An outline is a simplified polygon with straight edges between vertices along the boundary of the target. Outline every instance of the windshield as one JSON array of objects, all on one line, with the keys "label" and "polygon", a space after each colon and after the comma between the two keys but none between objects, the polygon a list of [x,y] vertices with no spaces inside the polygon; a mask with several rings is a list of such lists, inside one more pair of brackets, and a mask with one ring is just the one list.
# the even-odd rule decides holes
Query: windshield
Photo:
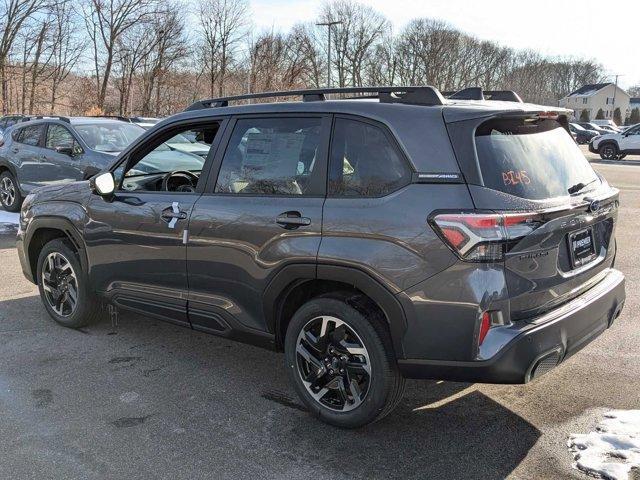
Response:
[{"label": "windshield", "polygon": [[115,153],[123,150],[145,130],[137,125],[123,122],[102,122],[98,123],[74,125],[77,131],[90,149],[108,153]]},{"label": "windshield", "polygon": [[509,119],[511,120],[492,120],[477,128],[475,140],[478,158],[485,186],[492,189],[523,198],[536,200],[568,195],[570,189],[580,184],[589,185],[582,192],[595,188],[599,183],[595,172],[567,131],[556,120]]},{"label": "windshield", "polygon": [[577,124],[569,124],[575,129],[581,131],[586,130],[583,127]]}]

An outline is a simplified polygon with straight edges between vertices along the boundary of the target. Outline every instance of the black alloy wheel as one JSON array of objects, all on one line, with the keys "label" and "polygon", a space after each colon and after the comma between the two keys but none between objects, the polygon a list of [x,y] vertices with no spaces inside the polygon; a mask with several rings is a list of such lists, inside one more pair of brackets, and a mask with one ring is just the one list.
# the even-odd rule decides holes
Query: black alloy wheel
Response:
[{"label": "black alloy wheel", "polygon": [[357,408],[363,401],[368,393],[371,376],[371,364],[368,352],[358,334],[341,319],[330,316],[320,316],[310,320],[299,333],[296,348],[298,372],[306,389],[313,398],[324,407],[336,411],[345,412]]}]

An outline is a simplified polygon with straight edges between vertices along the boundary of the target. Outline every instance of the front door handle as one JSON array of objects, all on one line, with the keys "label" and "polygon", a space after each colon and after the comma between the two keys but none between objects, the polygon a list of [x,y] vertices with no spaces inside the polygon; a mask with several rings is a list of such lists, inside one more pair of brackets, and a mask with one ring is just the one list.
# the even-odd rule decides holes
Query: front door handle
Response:
[{"label": "front door handle", "polygon": [[281,214],[276,218],[276,223],[282,227],[286,229],[292,229],[297,228],[303,226],[309,226],[311,223],[311,219],[307,217],[302,217],[300,212],[294,211],[289,211]]},{"label": "front door handle", "polygon": [[171,207],[169,207],[163,210],[161,215],[162,219],[168,222],[168,228],[174,228],[178,220],[183,220],[187,218],[187,213],[179,209],[179,202],[173,202]]}]

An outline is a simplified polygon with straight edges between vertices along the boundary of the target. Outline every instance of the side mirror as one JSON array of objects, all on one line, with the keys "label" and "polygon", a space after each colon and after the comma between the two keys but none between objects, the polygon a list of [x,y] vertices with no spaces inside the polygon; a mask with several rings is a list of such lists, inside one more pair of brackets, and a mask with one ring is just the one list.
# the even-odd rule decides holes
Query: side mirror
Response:
[{"label": "side mirror", "polygon": [[59,146],[55,147],[55,151],[58,153],[70,156],[74,156],[74,151],[73,146],[69,145],[61,145],[63,146]]},{"label": "side mirror", "polygon": [[94,177],[90,180],[90,184],[93,191],[97,194],[103,197],[110,197],[114,194],[115,190],[115,181],[112,172],[105,172]]}]

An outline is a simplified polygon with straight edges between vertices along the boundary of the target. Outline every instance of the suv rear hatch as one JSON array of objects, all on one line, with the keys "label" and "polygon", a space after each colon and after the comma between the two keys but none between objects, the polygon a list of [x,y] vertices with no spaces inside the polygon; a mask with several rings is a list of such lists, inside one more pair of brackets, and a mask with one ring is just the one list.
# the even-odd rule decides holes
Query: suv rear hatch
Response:
[{"label": "suv rear hatch", "polygon": [[[578,296],[601,280],[613,264],[615,256],[615,240],[614,235],[618,203],[618,191],[610,186],[592,168],[565,128],[567,118],[549,113],[521,113],[497,115],[482,119],[468,119],[447,124],[476,209],[475,215],[482,212],[496,217],[495,226],[486,221],[484,225],[476,223],[472,228],[473,238],[501,245],[493,258],[477,257],[476,261],[502,261],[510,300],[510,319],[515,320],[529,320]],[[466,137],[464,143],[455,141]]]}]

